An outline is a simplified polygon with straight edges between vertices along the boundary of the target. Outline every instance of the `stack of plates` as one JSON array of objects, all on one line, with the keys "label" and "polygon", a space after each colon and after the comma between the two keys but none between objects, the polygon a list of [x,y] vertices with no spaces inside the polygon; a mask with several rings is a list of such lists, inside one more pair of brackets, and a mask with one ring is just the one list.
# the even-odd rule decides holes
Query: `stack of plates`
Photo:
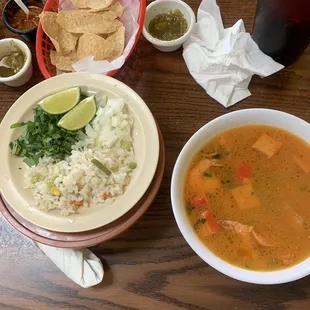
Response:
[{"label": "stack of plates", "polygon": [[[4,147],[0,152],[0,188],[2,196],[0,200],[0,210],[8,222],[21,233],[35,241],[56,247],[77,248],[93,246],[107,241],[119,235],[135,223],[146,211],[152,203],[159,189],[163,176],[165,161],[165,150],[162,135],[152,115],[147,106],[135,92],[125,85],[114,79],[99,75],[75,73],[59,76],[45,81],[32,88],[16,101],[0,125],[0,131],[3,136]],[[18,134],[9,128],[11,124],[20,121],[31,118],[31,113],[33,108],[39,100],[50,94],[74,86],[81,86],[82,92],[93,93],[102,90],[109,95],[120,97],[125,99],[135,119],[135,125],[133,134],[134,144],[138,166],[125,193],[107,208],[88,208],[79,214],[73,215],[68,218],[60,216],[57,212],[49,212],[29,207],[31,199],[31,191],[23,189],[23,176],[20,168],[24,165],[21,159],[12,157],[9,153],[8,144]]]}]

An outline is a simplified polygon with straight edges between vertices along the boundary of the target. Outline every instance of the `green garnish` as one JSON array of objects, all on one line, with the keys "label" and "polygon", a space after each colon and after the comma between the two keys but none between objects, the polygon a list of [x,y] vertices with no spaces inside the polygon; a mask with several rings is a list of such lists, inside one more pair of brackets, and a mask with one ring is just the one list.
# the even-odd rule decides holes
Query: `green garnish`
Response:
[{"label": "green garnish", "polygon": [[194,228],[196,231],[199,226],[200,225],[205,223],[206,221],[206,219],[205,218],[202,218],[198,219],[194,225]]},{"label": "green garnish", "polygon": [[36,173],[33,175],[32,174],[31,181],[33,184],[34,184],[38,182],[42,179],[42,176],[40,174]]},{"label": "green garnish", "polygon": [[128,150],[126,151],[130,151],[132,148],[133,147],[132,142],[121,140],[120,143],[122,148]]},{"label": "green garnish", "polygon": [[25,126],[27,124],[24,122],[17,122],[19,123],[12,124],[10,128],[13,129],[13,128],[17,128]]},{"label": "green garnish", "polygon": [[96,167],[102,171],[107,175],[109,175],[107,176],[111,175],[111,171],[104,165],[99,161],[96,159],[92,159],[91,161]]},{"label": "green garnish", "polygon": [[204,172],[203,176],[204,175],[206,177],[212,177],[212,174],[208,172]]},{"label": "green garnish", "polygon": [[50,188],[54,186],[54,182],[56,178],[51,179],[47,180],[46,185]]},{"label": "green garnish", "polygon": [[11,154],[24,158],[24,162],[29,166],[34,166],[38,164],[40,158],[45,156],[52,157],[55,161],[59,161],[65,159],[65,157],[71,155],[71,151],[72,147],[78,140],[77,132],[70,132],[57,126],[60,117],[56,115],[51,115],[44,112],[39,106],[34,109],[34,120],[23,123],[17,123],[12,125],[11,128],[15,128],[25,126],[24,132],[14,141],[10,143]]},{"label": "green garnish", "polygon": [[129,164],[129,168],[131,169],[135,169],[137,166],[138,165],[134,162],[133,162]]},{"label": "green garnish", "polygon": [[10,143],[10,145],[9,145],[11,149],[11,153],[14,155],[19,155],[22,149],[21,148],[17,143]]},{"label": "green garnish", "polygon": [[188,216],[189,215],[192,213],[192,212],[194,208],[188,200],[188,202],[186,208]]}]

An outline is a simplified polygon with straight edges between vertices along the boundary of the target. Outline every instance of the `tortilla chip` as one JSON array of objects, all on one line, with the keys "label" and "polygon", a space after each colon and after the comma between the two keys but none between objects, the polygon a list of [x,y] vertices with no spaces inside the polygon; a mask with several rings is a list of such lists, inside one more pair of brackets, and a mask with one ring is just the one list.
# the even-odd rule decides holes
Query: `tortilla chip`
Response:
[{"label": "tortilla chip", "polygon": [[102,10],[106,9],[112,4],[113,0],[71,0],[71,1],[76,8],[84,9],[87,8],[95,10]]},{"label": "tortilla chip", "polygon": [[83,34],[80,38],[78,42],[77,53],[77,59],[81,59],[88,56],[94,56],[94,60],[103,60],[108,58],[111,53],[111,46],[108,45],[107,40],[106,40],[99,36],[94,34]]},{"label": "tortilla chip", "polygon": [[77,56],[75,51],[73,51],[70,53],[66,55],[62,55],[58,53],[55,51],[50,51],[50,55],[51,63],[56,66],[57,69],[63,71],[72,71],[70,72],[76,71],[72,68],[72,64],[76,62],[77,60]]},{"label": "tortilla chip", "polygon": [[[78,43],[77,52],[77,57],[79,60],[85,57],[90,56],[94,56],[94,60],[98,61],[99,60],[110,60],[114,59],[122,54],[124,47],[124,26],[122,26],[119,31],[112,35],[106,40],[99,36],[94,34],[83,34],[80,38]],[[123,33],[123,38],[121,37]]]},{"label": "tortilla chip", "polygon": [[114,47],[108,59],[110,61],[122,55],[123,52],[125,47],[125,28],[126,27],[122,26],[117,31],[107,38],[107,40],[106,41],[110,44],[108,45],[114,46]]},{"label": "tortilla chip", "polygon": [[116,2],[115,4],[111,6],[110,11],[114,12],[119,19],[123,14],[124,10],[124,8],[121,4],[120,2]]},{"label": "tortilla chip", "polygon": [[71,51],[75,50],[77,41],[78,40],[78,36],[70,33],[62,29],[56,22],[57,17],[57,13],[49,12],[42,12],[40,15],[40,21],[43,29],[46,34],[50,39],[54,45],[57,52],[59,53],[66,54]]},{"label": "tortilla chip", "polygon": [[60,11],[57,16],[57,23],[65,30],[72,33],[84,33],[99,34],[112,33],[118,30],[123,24],[116,19],[118,14],[110,10],[111,11],[94,12],[90,12],[86,10],[74,10],[70,11]]},{"label": "tortilla chip", "polygon": [[125,9],[120,2],[116,2],[116,3],[109,7],[108,8],[95,10],[93,9],[92,9],[88,11],[93,13],[95,12],[110,11],[114,12],[118,18],[122,16],[124,12],[124,8]]}]

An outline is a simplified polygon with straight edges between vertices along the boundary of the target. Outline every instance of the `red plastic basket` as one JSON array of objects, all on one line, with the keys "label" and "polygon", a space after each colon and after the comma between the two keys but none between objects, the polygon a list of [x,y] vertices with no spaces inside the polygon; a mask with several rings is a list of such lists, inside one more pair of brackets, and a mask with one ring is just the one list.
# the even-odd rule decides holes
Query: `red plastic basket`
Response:
[{"label": "red plastic basket", "polygon": [[[36,56],[40,71],[46,80],[47,79],[56,75],[56,70],[55,66],[51,64],[50,59],[50,51],[55,49],[52,43],[48,37],[44,32],[40,23],[39,23],[37,31],[36,42]],[[133,51],[139,39],[140,35],[142,31],[146,9],[146,0],[140,0],[140,7],[138,21],[139,27],[138,31],[136,35],[135,42],[129,54],[126,59],[127,60],[130,55]],[[59,0],[51,0],[47,0],[45,5],[43,11],[47,11],[58,12]],[[117,70],[110,71],[106,74],[109,76],[114,76],[119,70],[118,68]],[[67,0],[60,0],[61,1],[69,1]]]}]

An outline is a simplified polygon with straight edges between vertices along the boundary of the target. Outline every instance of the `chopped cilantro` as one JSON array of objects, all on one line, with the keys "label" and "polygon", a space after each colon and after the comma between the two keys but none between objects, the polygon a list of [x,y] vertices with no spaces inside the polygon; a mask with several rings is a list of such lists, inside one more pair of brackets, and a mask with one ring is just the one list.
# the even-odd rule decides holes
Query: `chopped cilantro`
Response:
[{"label": "chopped cilantro", "polygon": [[189,215],[193,212],[192,211],[194,208],[188,200],[188,202],[186,208],[188,216]]},{"label": "chopped cilantro", "polygon": [[212,177],[212,174],[208,172],[204,172],[203,176],[204,175],[206,177]]},{"label": "chopped cilantro", "polygon": [[72,145],[78,141],[78,136],[77,132],[67,131],[57,126],[57,124],[61,116],[57,115],[51,115],[44,112],[39,106],[34,109],[34,120],[23,123],[17,123],[12,125],[11,128],[16,128],[24,126],[25,128],[24,132],[14,141],[10,143],[11,154],[24,158],[24,162],[29,166],[33,166],[38,164],[40,158],[46,156],[51,157],[57,161],[62,160],[67,156],[71,155],[71,151]]},{"label": "chopped cilantro", "polygon": [[206,219],[205,218],[202,218],[198,219],[194,225],[194,229],[197,230],[197,228],[198,228],[200,224],[204,224],[206,221]]}]

